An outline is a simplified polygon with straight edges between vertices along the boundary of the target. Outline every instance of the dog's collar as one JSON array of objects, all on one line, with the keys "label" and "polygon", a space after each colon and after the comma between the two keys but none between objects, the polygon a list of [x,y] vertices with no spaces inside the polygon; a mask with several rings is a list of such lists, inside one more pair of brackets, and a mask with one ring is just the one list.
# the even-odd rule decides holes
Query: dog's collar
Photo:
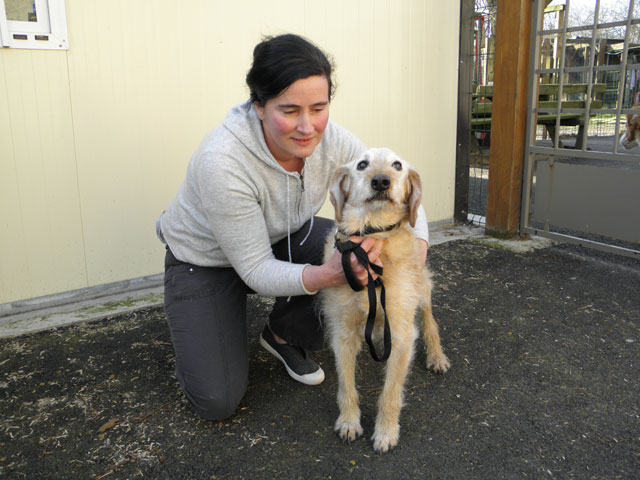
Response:
[{"label": "dog's collar", "polygon": [[366,227],[360,231],[349,233],[343,231],[338,228],[337,232],[346,237],[359,236],[363,237],[369,235],[377,233],[381,233],[391,231],[401,226],[401,221],[397,223],[383,227],[364,226]]}]

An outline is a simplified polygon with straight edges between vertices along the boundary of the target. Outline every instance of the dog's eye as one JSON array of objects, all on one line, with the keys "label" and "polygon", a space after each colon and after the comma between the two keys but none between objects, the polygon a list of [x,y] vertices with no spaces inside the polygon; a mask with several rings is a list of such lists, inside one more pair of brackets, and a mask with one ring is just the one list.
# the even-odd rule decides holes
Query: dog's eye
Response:
[{"label": "dog's eye", "polygon": [[402,170],[402,166],[401,162],[397,161],[395,161],[394,163],[393,161],[392,167],[398,171],[400,171]]},{"label": "dog's eye", "polygon": [[370,163],[366,160],[363,160],[359,162],[357,166],[357,170],[361,171],[367,168],[369,164]]}]

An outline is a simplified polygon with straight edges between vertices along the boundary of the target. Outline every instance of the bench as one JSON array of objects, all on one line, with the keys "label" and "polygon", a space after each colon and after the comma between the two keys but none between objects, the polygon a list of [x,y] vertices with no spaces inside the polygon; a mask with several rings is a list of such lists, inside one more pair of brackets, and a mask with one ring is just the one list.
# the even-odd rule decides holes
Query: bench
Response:
[{"label": "bench", "polygon": [[[473,95],[472,110],[472,130],[484,126],[490,128],[491,122],[493,91],[493,85],[479,85]],[[558,95],[559,84],[539,84],[538,109],[557,109],[557,101],[550,98]],[[581,145],[584,134],[584,113],[560,113],[560,126],[578,126],[576,145]],[[537,124],[544,126],[553,142],[554,141],[557,115],[553,113],[537,113]],[[603,94],[606,88],[606,84],[593,84],[591,92],[590,116],[596,115],[598,109],[602,109],[602,101],[594,98],[598,94]],[[588,84],[568,84],[563,86],[563,94],[586,94],[588,90]],[[586,109],[586,100],[562,100],[561,109]]]}]

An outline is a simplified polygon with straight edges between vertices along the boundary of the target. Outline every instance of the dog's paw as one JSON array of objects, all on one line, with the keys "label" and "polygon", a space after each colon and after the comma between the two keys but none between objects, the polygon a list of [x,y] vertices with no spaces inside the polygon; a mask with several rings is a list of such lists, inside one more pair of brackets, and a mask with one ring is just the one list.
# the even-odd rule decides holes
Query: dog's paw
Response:
[{"label": "dog's paw", "polygon": [[394,429],[390,429],[383,431],[376,429],[373,436],[373,447],[375,452],[380,455],[387,452],[397,445],[399,440],[399,427]]},{"label": "dog's paw", "polygon": [[335,426],[335,430],[338,434],[342,441],[346,441],[350,442],[355,440],[363,434],[363,430],[360,424],[359,420],[349,421],[344,420],[341,415],[336,422]]},{"label": "dog's paw", "polygon": [[446,355],[443,354],[436,356],[427,355],[427,368],[437,373],[443,374],[447,372],[450,367],[450,363]]}]

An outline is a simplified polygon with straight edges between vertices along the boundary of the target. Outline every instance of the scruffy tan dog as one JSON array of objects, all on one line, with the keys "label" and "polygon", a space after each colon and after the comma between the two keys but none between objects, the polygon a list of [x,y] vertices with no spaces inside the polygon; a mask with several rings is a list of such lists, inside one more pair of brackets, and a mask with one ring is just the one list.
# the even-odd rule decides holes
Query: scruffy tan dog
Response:
[{"label": "scruffy tan dog", "polygon": [[[380,454],[396,446],[399,438],[399,416],[403,401],[403,387],[412,359],[417,331],[414,320],[417,308],[421,308],[423,333],[427,351],[427,367],[439,373],[445,373],[451,365],[442,350],[437,324],[432,315],[430,272],[422,267],[420,246],[410,227],[415,225],[422,194],[419,175],[412,167],[388,149],[369,149],[361,158],[337,169],[330,187],[330,198],[334,208],[338,227],[335,241],[342,242],[352,235],[363,234],[384,239],[383,249],[380,256],[384,269],[381,277],[386,289],[386,309],[391,331],[391,352],[387,361],[384,387],[378,401],[378,411],[373,438],[373,449]],[[331,346],[334,353],[339,382],[338,401],[340,414],[334,427],[343,440],[352,441],[362,434],[359,403],[355,382],[356,357],[361,348],[369,305],[367,289],[355,293],[348,284],[323,290],[322,304]],[[374,336],[379,339],[383,335],[384,313],[380,304],[380,287],[377,287],[378,304]],[[325,260],[334,252],[334,238],[329,238],[325,248]]]},{"label": "scruffy tan dog", "polygon": [[[626,129],[619,138],[619,146],[624,148],[626,150],[634,149],[640,145],[640,114],[626,114]],[[640,105],[634,105],[631,109],[640,110]]]}]

